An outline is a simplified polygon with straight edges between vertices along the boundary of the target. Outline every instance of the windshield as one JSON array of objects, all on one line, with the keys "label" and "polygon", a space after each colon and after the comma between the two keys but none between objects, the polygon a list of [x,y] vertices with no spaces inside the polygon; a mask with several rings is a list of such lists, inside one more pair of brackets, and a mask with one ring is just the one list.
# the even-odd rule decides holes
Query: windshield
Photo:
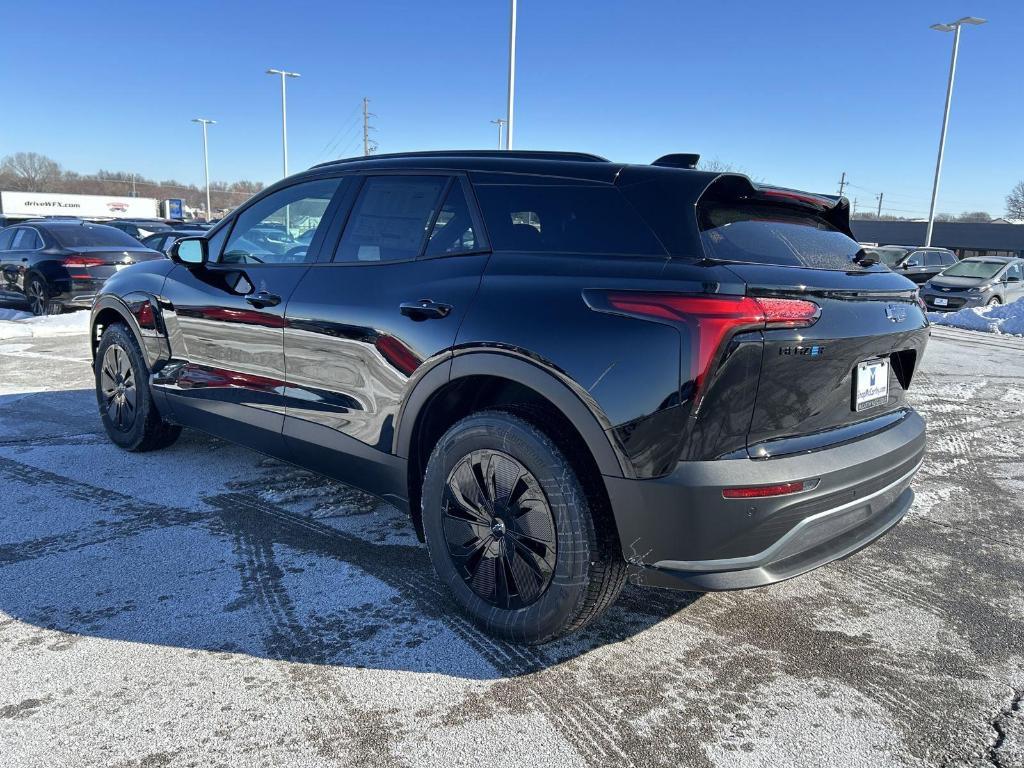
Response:
[{"label": "windshield", "polygon": [[1006,262],[967,259],[947,268],[942,274],[943,276],[988,279],[993,277],[1006,267]]},{"label": "windshield", "polygon": [[701,213],[701,237],[709,257],[729,261],[763,263],[846,271],[859,268],[852,260],[861,249],[860,245],[817,214],[771,204],[729,203],[704,207]]},{"label": "windshield", "polygon": [[51,227],[50,231],[61,246],[69,248],[105,246],[118,249],[141,247],[139,241],[118,229],[106,225],[82,224],[69,226]]},{"label": "windshield", "polygon": [[880,261],[890,268],[896,266],[901,263],[908,253],[908,249],[883,247],[879,248],[865,248],[865,250],[878,256]]}]

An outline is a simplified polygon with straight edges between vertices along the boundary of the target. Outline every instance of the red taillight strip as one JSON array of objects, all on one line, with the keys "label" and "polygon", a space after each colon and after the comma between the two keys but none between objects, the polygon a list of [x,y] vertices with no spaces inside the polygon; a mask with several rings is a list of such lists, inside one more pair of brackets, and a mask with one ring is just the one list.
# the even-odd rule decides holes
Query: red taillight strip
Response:
[{"label": "red taillight strip", "polygon": [[630,315],[674,321],[695,326],[696,344],[691,345],[692,352],[691,370],[695,386],[699,389],[723,341],[736,331],[778,328],[797,328],[811,326],[820,317],[820,307],[815,303],[800,299],[712,295],[701,296],[661,293],[627,292],[610,292],[605,295],[609,305],[614,309]]},{"label": "red taillight strip", "polygon": [[735,499],[745,499],[781,496],[799,492],[812,487],[817,484],[808,484],[803,481],[798,481],[771,485],[730,488],[723,489],[722,494],[724,498]]},{"label": "red taillight strip", "polygon": [[62,262],[65,267],[84,267],[99,266],[106,263],[103,258],[85,256],[78,254],[63,257]]}]

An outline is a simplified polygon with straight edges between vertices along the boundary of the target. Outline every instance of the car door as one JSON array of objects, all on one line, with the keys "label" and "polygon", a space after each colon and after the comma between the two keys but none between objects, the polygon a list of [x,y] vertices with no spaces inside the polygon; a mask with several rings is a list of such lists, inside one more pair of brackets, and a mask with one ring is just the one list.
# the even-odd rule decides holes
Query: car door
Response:
[{"label": "car door", "polygon": [[285,441],[296,461],[383,495],[405,483],[402,464],[391,455],[396,418],[415,378],[447,358],[461,322],[477,292],[489,252],[467,180],[455,174],[387,174],[362,177],[349,212],[339,213],[334,232],[335,247],[321,251],[321,258],[300,281],[287,306],[284,337],[287,372]]},{"label": "car door", "polygon": [[1004,294],[1004,302],[1010,303],[1019,299],[1024,298],[1024,269],[1022,269],[1022,262],[1018,261],[1012,263],[1006,271],[1003,277],[1005,281]]},{"label": "car door", "polygon": [[[316,257],[342,179],[325,177],[292,184],[255,199],[210,240],[210,263],[200,267],[176,266],[168,275],[162,292],[171,305],[165,312],[173,360],[153,380],[165,395],[177,420],[273,454],[280,453],[285,373],[283,344],[284,312],[289,296]],[[252,235],[272,222],[281,236],[271,244]],[[313,240],[302,243],[301,238],[312,228]]]},{"label": "car door", "polygon": [[34,266],[39,259],[39,252],[43,245],[42,239],[34,227],[22,226],[14,229],[9,251],[5,251],[5,286],[9,286],[10,290],[23,293],[25,288],[25,276],[28,270]]}]

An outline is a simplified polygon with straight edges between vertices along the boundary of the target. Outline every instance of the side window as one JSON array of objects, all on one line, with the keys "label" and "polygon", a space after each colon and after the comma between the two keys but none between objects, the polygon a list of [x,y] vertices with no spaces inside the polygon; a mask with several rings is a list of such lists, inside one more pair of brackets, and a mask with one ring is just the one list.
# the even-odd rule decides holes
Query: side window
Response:
[{"label": "side window", "polygon": [[40,247],[39,239],[34,230],[27,228],[18,228],[14,237],[12,247],[13,250],[33,250]]},{"label": "side window", "polygon": [[1009,281],[1018,282],[1022,280],[1022,270],[1021,265],[1018,261],[1010,266],[1007,271],[1006,276]]},{"label": "side window", "polygon": [[300,264],[312,260],[310,245],[324,218],[327,208],[342,182],[339,178],[300,183],[275,192],[243,211],[236,220],[227,243],[218,260],[223,263]]},{"label": "side window", "polygon": [[0,251],[11,250],[14,236],[17,230],[14,227],[0,231]]},{"label": "side window", "polygon": [[940,254],[936,252],[927,252],[925,266],[943,266],[943,260]]},{"label": "side window", "polygon": [[425,256],[433,256],[470,252],[481,249],[481,244],[474,229],[470,210],[461,181],[456,179],[450,188],[443,205],[437,217],[426,246]]},{"label": "side window", "polygon": [[372,262],[415,259],[420,253],[442,192],[449,179],[439,176],[377,176],[366,179],[355,204],[334,258],[334,262]]},{"label": "side window", "polygon": [[476,184],[475,188],[493,249],[501,250],[598,254],[662,255],[664,250],[649,228],[617,188],[607,185],[596,186],[508,185]]},{"label": "side window", "polygon": [[954,254],[950,253],[942,253],[942,261],[943,265],[949,266],[955,264],[957,260]]}]

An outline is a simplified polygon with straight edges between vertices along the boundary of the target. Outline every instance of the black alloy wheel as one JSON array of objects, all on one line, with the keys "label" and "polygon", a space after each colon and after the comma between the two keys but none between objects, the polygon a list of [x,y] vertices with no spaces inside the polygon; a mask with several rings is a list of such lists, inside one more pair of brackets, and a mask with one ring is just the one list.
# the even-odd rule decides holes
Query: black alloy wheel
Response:
[{"label": "black alloy wheel", "polygon": [[104,352],[100,368],[99,387],[103,400],[101,407],[105,408],[110,421],[119,431],[128,432],[134,426],[137,410],[137,392],[135,378],[128,352],[116,343],[108,346]]},{"label": "black alloy wheel", "polygon": [[26,287],[25,293],[33,315],[40,316],[46,314],[47,302],[47,294],[45,286],[39,277],[32,277],[29,281]]},{"label": "black alloy wheel", "polygon": [[557,556],[557,545],[554,516],[536,478],[517,460],[498,450],[474,450],[463,458],[448,475],[443,505],[443,531],[448,552],[460,576],[473,592],[489,603],[503,609],[518,609],[530,605],[542,595],[552,580]]}]

